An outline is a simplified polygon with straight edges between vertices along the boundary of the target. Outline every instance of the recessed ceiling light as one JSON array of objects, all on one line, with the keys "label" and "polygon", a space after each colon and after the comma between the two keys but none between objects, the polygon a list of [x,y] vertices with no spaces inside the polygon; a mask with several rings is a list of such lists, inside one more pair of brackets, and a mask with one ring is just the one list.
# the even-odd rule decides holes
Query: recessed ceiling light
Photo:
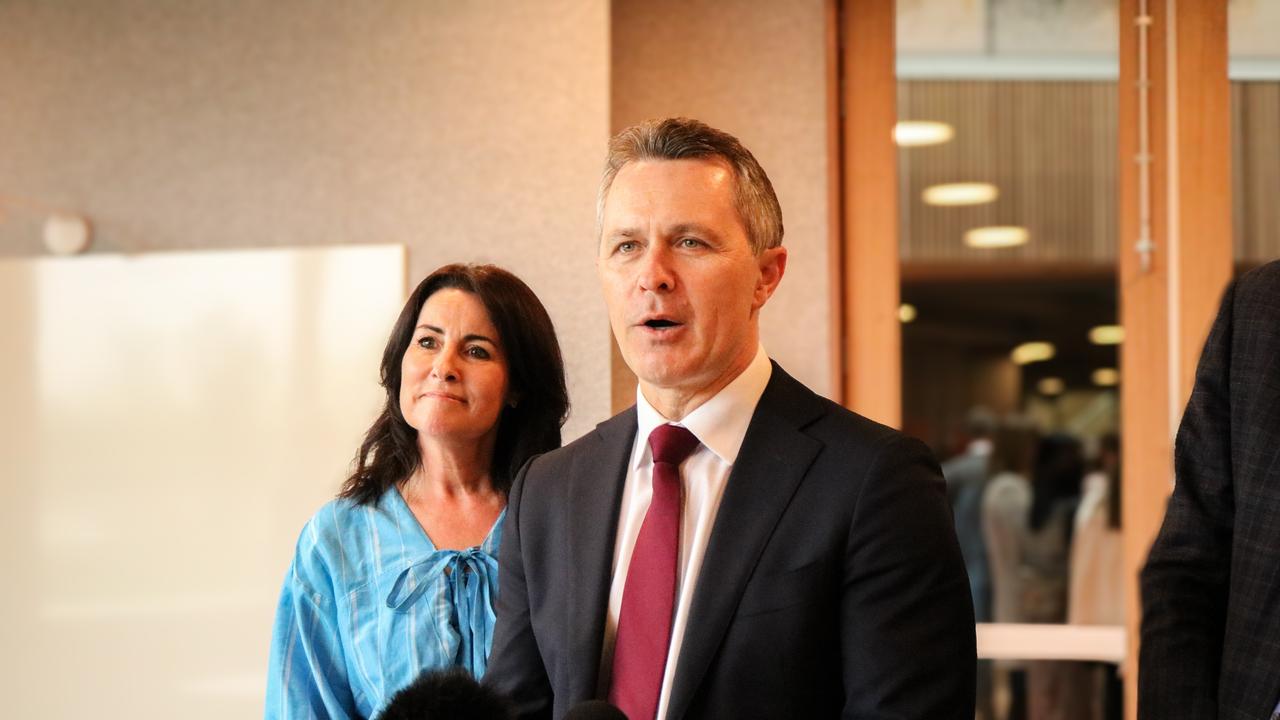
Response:
[{"label": "recessed ceiling light", "polygon": [[1092,374],[1092,382],[1096,385],[1102,387],[1112,387],[1118,385],[1119,381],[1119,373],[1117,369],[1113,368],[1098,368]]},{"label": "recessed ceiling light", "polygon": [[909,323],[915,320],[917,316],[917,309],[912,305],[908,303],[902,303],[898,310],[898,317],[901,323]]},{"label": "recessed ceiling light", "polygon": [[1125,335],[1123,327],[1118,325],[1103,325],[1092,328],[1089,332],[1089,339],[1093,344],[1102,345],[1117,345],[1122,343]]},{"label": "recessed ceiling light", "polygon": [[972,183],[959,183],[941,184],[928,187],[922,193],[922,200],[927,204],[941,206],[958,206],[982,204],[991,202],[998,198],[999,192],[997,187],[988,183],[970,182]]},{"label": "recessed ceiling light", "polygon": [[1052,343],[1036,341],[1024,343],[1015,347],[1011,353],[1011,359],[1015,364],[1022,365],[1051,359],[1055,356],[1056,348]]},{"label": "recessed ceiling light", "polygon": [[1026,228],[1019,226],[990,226],[971,229],[964,234],[964,241],[967,246],[977,248],[1006,248],[1024,245],[1028,240],[1029,235]]},{"label": "recessed ceiling light", "polygon": [[954,138],[954,128],[946,123],[930,121],[899,121],[894,128],[894,139],[897,145],[904,147],[912,147],[932,145],[947,142]]},{"label": "recessed ceiling light", "polygon": [[1052,396],[1061,394],[1065,388],[1065,383],[1061,378],[1055,377],[1047,377],[1040,380],[1037,385],[1038,390],[1042,395]]}]

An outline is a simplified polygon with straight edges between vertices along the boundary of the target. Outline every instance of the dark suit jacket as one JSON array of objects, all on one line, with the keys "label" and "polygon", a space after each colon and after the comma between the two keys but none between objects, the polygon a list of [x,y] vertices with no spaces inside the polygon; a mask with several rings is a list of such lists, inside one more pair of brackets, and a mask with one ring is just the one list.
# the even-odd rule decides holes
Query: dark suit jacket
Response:
[{"label": "dark suit jacket", "polygon": [[1280,697],[1280,263],[1272,263],[1242,276],[1227,290],[1200,360],[1193,390],[1175,442],[1176,482],[1162,527],[1142,574],[1143,615],[1139,675],[1139,716],[1157,719],[1269,718]]},{"label": "dark suit jacket", "polygon": [[[937,465],[924,445],[818,397],[776,366],[750,424],[718,512],[695,593],[672,688],[667,717],[974,718],[975,637],[969,589]],[[530,461],[512,486],[500,560],[498,619],[486,683],[512,696],[524,717],[561,716],[575,704],[597,697],[598,676],[620,499],[637,423],[633,407],[570,445]]]}]

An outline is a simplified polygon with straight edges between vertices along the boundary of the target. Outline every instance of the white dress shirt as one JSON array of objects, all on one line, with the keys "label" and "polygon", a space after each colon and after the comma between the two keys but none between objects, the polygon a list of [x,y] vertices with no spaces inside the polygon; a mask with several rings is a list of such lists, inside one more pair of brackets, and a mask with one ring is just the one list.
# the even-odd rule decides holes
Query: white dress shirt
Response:
[{"label": "white dress shirt", "polygon": [[648,442],[649,434],[659,425],[668,423],[685,427],[702,443],[682,464],[683,504],[677,564],[676,598],[671,639],[656,717],[665,715],[692,599],[720,502],[752,416],[770,378],[773,366],[761,345],[750,365],[725,388],[680,420],[664,418],[637,389],[637,428],[622,496],[613,563],[600,673],[602,695],[607,693],[611,680],[612,658],[618,622],[631,556],[652,497],[652,454]]}]

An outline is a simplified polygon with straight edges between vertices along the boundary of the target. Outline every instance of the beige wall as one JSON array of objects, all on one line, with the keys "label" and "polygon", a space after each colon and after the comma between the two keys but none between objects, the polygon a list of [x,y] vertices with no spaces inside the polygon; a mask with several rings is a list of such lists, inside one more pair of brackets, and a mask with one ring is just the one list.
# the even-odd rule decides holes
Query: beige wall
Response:
[{"label": "beige wall", "polygon": [[41,255],[40,224],[51,209],[85,213],[96,229],[93,252],[128,253],[164,250],[398,242],[407,246],[411,283],[442,263],[460,260],[498,262],[524,277],[549,306],[568,360],[574,415],[565,434],[576,437],[609,412],[608,330],[592,267],[594,190],[609,125],[609,7],[599,0],[545,0],[535,3],[475,3],[368,0],[356,3],[292,0],[179,3],[142,0],[83,0],[73,3],[9,0],[0,7],[0,256]]},{"label": "beige wall", "polygon": [[445,261],[493,261],[519,272],[548,304],[566,353],[574,411],[565,436],[576,437],[609,413],[612,373],[606,320],[592,265],[594,194],[605,142],[611,131],[649,116],[693,115],[739,135],[767,168],[782,202],[791,257],[786,279],[763,315],[765,345],[788,370],[819,392],[831,392],[824,16],[822,0],[793,3],[562,0],[516,3],[467,3],[373,0],[361,3],[231,0],[214,3],[157,3],[144,0],[85,0],[72,4],[13,0],[0,4],[0,257],[42,255],[40,224],[55,209],[83,213],[94,223],[94,253],[397,242],[407,246],[411,283]]},{"label": "beige wall", "polygon": [[763,339],[769,354],[800,380],[821,394],[831,392],[828,272],[827,130],[824,3],[820,0],[785,2],[755,0],[727,3],[704,0],[614,0],[612,22],[612,126],[615,131],[646,118],[675,115],[693,116],[738,136],[768,172],[782,205],[790,261],[782,285],[762,314]]}]

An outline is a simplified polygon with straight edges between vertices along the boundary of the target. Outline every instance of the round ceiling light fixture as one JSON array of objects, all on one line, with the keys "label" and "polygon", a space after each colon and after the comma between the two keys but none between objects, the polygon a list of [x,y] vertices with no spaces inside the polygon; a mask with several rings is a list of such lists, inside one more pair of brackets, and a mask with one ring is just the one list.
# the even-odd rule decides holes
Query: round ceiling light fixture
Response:
[{"label": "round ceiling light fixture", "polygon": [[894,141],[899,147],[914,147],[934,145],[944,143],[953,139],[955,134],[954,128],[949,124],[933,121],[901,121],[896,123],[893,131]]},{"label": "round ceiling light fixture", "polygon": [[992,202],[999,197],[999,189],[991,183],[971,182],[933,185],[923,190],[922,199],[924,203],[937,206],[962,206],[983,204]]},{"label": "round ceiling light fixture", "polygon": [[989,226],[970,229],[964,235],[964,245],[975,248],[993,249],[1017,247],[1026,244],[1029,238],[1028,230],[1024,227],[1018,226]]}]

